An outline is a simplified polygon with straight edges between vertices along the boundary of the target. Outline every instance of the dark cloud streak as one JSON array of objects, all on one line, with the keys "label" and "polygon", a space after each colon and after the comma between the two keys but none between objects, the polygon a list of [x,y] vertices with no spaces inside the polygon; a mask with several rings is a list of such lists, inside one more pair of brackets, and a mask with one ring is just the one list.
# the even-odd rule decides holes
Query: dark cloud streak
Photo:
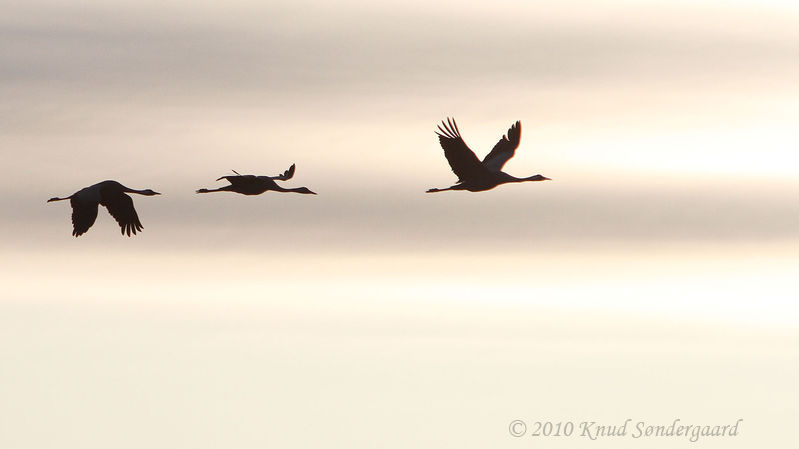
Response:
[{"label": "dark cloud streak", "polygon": [[[215,197],[202,197],[176,193],[148,201],[137,199],[137,206],[148,236],[136,245],[183,248],[197,247],[268,248],[275,250],[448,250],[457,251],[503,249],[535,252],[537,248],[589,244],[593,242],[661,243],[695,241],[736,243],[750,241],[796,241],[799,237],[799,215],[791,204],[798,188],[794,185],[786,191],[728,192],[724,186],[712,190],[705,185],[692,187],[683,185],[679,190],[645,189],[626,191],[615,188],[572,189],[556,187],[525,190],[513,188],[479,195],[459,194],[433,196],[418,192],[402,192],[390,189],[377,192],[334,191],[312,198],[273,194],[251,197],[221,194]],[[3,198],[2,209],[19,211],[5,220],[8,227],[29,229],[17,244],[69,242],[69,208],[47,205],[39,198],[15,198]],[[101,218],[84,245],[118,238],[116,227],[109,217]]]}]

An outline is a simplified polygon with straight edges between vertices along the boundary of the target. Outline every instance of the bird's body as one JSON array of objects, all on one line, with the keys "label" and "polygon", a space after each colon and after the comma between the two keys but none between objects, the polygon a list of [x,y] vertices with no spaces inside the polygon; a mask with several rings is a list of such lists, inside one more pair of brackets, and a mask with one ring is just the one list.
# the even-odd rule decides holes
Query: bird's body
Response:
[{"label": "bird's body", "polygon": [[228,181],[230,185],[215,189],[199,189],[195,193],[207,193],[223,191],[228,191],[248,195],[258,195],[267,191],[290,192],[309,194],[315,194],[306,187],[292,188],[284,188],[278,185],[275,180],[285,181],[293,177],[296,165],[292,164],[292,166],[281,175],[273,176],[241,175],[234,171],[237,175],[223,176],[217,179],[217,181],[224,179]]},{"label": "bird's body", "polygon": [[98,205],[104,206],[120,226],[122,234],[129,236],[135,234],[143,228],[133,204],[133,199],[125,193],[135,193],[148,196],[160,194],[149,189],[143,190],[131,189],[114,180],[107,180],[79,190],[72,195],[62,198],[57,197],[51,198],[47,202],[70,200],[72,211],[73,235],[77,237],[85,233],[95,222],[98,212]]},{"label": "bird's body", "polygon": [[429,193],[450,190],[466,190],[474,192],[489,190],[501,184],[530,181],[550,180],[540,174],[525,178],[517,178],[506,173],[501,170],[504,165],[514,154],[520,142],[521,132],[521,125],[518,120],[508,131],[507,135],[502,137],[489,154],[481,162],[470,148],[464,142],[455,121],[448,118],[446,122],[442,122],[443,128],[439,125],[437,134],[446,157],[453,171],[458,177],[458,183],[450,187],[441,189],[433,188],[426,191]]}]

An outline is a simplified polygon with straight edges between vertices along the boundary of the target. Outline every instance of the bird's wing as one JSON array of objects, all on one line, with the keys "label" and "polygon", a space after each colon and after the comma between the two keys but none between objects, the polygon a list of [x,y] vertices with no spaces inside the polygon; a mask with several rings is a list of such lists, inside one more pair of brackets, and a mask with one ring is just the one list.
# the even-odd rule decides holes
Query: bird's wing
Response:
[{"label": "bird's wing", "polygon": [[132,198],[126,194],[121,192],[117,195],[114,195],[109,198],[105,198],[99,203],[104,206],[121,227],[121,233],[130,237],[131,233],[135,235],[137,231],[141,231],[143,227],[135,210]]},{"label": "bird's wing", "polygon": [[502,137],[489,154],[484,159],[482,163],[485,167],[493,172],[499,172],[507,161],[514,156],[516,148],[519,146],[521,134],[521,125],[519,120],[515,124],[510,127],[506,135]]},{"label": "bird's wing", "polygon": [[458,182],[464,182],[471,179],[477,179],[486,175],[488,171],[479,160],[474,153],[465,143],[460,135],[458,127],[454,120],[447,118],[446,122],[442,121],[443,128],[439,125],[437,134],[442,148],[452,170],[458,177]]},{"label": "bird's wing", "polygon": [[228,176],[223,176],[217,179],[217,181],[224,179],[233,185],[241,185],[251,183],[256,180],[256,175],[230,175]]},{"label": "bird's wing", "polygon": [[293,164],[281,175],[271,177],[272,179],[284,181],[291,179],[293,177],[295,170],[295,164]]},{"label": "bird's wing", "polygon": [[85,233],[95,222],[98,212],[98,203],[91,201],[81,201],[78,197],[74,196],[70,200],[70,204],[72,208],[72,213],[73,235],[77,237]]}]

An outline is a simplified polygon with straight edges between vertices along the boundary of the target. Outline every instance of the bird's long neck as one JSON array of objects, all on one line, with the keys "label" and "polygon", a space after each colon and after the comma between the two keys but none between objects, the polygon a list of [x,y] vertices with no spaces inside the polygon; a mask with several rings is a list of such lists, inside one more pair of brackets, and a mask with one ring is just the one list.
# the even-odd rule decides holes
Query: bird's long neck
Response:
[{"label": "bird's long neck", "polygon": [[309,193],[307,188],[302,187],[294,188],[284,188],[277,184],[277,188],[272,189],[281,192],[285,192],[304,193]]},{"label": "bird's long neck", "polygon": [[539,174],[536,175],[524,178],[517,178],[513,176],[509,175],[508,174],[505,182],[517,182],[536,181],[540,181],[549,180],[549,178],[547,178]]},{"label": "bird's long neck", "polygon": [[550,179],[539,174],[525,178],[522,179],[522,181],[541,181],[550,180]]},{"label": "bird's long neck", "polygon": [[159,193],[154,191],[150,189],[139,190],[127,188],[128,187],[124,187],[123,192],[130,193],[135,193],[140,195],[149,196],[159,195]]}]

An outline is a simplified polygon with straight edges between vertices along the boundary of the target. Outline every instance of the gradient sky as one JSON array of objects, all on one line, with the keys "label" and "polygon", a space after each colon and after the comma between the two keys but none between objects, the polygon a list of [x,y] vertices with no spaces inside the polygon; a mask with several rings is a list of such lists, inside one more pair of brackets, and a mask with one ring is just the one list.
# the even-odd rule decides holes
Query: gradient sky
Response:
[{"label": "gradient sky", "polygon": [[[711,424],[746,419],[747,433],[736,440],[708,441],[706,447],[748,447],[797,441],[787,428],[799,417],[794,379],[799,372],[795,269],[799,261],[799,144],[795,117],[799,116],[799,8],[789,1],[634,1],[412,2],[249,2],[6,2],[0,24],[0,150],[6,169],[0,181],[0,285],[0,357],[14,362],[0,366],[0,446],[14,448],[77,447],[375,447],[508,447],[525,444],[506,435],[510,419],[683,420]],[[490,192],[425,194],[426,189],[455,183],[433,131],[446,116],[455,116],[466,141],[481,158],[517,119],[523,121],[522,144],[504,170],[516,176],[547,175],[552,182],[503,186]],[[134,238],[123,238],[104,209],[87,235],[71,238],[68,204],[44,202],[108,178],[164,195],[133,198],[146,229]],[[318,196],[267,193],[258,197],[194,194],[230,172],[277,175],[294,162],[298,170],[287,186],[309,186]],[[674,441],[655,441],[641,447],[674,447]],[[562,447],[580,447],[584,440],[565,440]]]}]

